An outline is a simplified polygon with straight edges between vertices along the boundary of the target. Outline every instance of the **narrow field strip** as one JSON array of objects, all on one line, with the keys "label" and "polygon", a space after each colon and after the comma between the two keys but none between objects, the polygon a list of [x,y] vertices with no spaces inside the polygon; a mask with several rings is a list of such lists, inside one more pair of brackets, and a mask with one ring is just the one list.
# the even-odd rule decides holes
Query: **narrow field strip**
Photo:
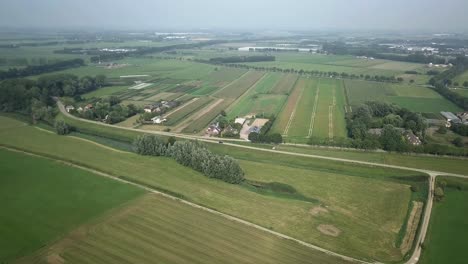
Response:
[{"label": "narrow field strip", "polygon": [[190,123],[195,121],[203,116],[208,113],[218,105],[224,101],[224,99],[220,98],[221,99],[217,99],[216,102],[212,103],[211,105],[207,106],[204,108],[195,113],[191,116],[185,119],[184,121],[174,128],[174,132],[180,132],[190,125]]},{"label": "narrow field strip", "polygon": [[329,107],[329,139],[333,139],[333,107],[331,104]]},{"label": "narrow field strip", "polygon": [[172,111],[171,111],[164,116],[164,118],[168,118],[171,115],[177,112],[182,109],[183,109],[193,103],[199,99],[197,96],[196,98],[194,98],[187,103],[183,105],[182,106],[177,108]]},{"label": "narrow field strip", "polygon": [[261,78],[257,80],[242,94],[230,105],[227,107],[225,111],[228,112],[232,111],[233,108],[245,98],[248,96],[251,91],[255,89],[256,85],[262,81],[269,74],[264,74]]},{"label": "narrow field strip", "polygon": [[309,138],[312,136],[314,125],[318,102],[319,96],[320,86],[319,88],[320,79],[317,84],[317,89],[315,97],[313,110],[311,116],[309,128],[308,135],[307,137]]},{"label": "narrow field strip", "polygon": [[303,94],[305,87],[303,86],[302,85],[301,90],[298,99],[299,100],[296,100],[293,111],[292,111],[287,124],[283,133],[283,136],[287,136],[289,131],[289,129],[296,113],[297,107]]}]

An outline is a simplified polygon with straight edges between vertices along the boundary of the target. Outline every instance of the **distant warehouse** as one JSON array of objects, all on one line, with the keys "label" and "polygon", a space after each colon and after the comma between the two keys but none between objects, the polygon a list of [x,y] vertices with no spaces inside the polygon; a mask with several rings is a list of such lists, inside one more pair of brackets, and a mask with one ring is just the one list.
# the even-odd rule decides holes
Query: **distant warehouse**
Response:
[{"label": "distant warehouse", "polygon": [[440,112],[443,117],[449,122],[456,123],[460,123],[461,121],[456,115],[450,112]]}]

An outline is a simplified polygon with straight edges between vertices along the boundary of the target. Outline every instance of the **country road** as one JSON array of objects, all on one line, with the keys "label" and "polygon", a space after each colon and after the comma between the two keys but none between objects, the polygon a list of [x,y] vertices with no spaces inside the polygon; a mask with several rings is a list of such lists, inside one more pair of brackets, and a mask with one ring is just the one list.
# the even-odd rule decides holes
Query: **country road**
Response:
[{"label": "country road", "polygon": [[[392,165],[341,158],[330,157],[310,154],[306,154],[284,151],[261,148],[225,142],[222,144],[234,147],[259,151],[276,153],[295,156],[335,161],[380,167],[407,170],[420,172],[429,175],[429,189],[426,207],[422,221],[421,231],[415,241],[416,247],[410,258],[405,264],[414,264],[418,262],[421,254],[421,245],[426,236],[430,220],[433,202],[433,195],[435,187],[435,178],[440,175],[454,177],[464,178],[468,179],[467,175],[456,174],[452,173],[414,168],[402,166]],[[100,122],[78,118],[66,112],[64,105],[57,99],[57,104],[61,112],[68,117],[85,122],[126,130],[135,131],[145,133],[167,136],[173,136],[179,138],[197,140],[213,144],[218,144],[218,142],[206,137],[198,136],[186,135],[168,132],[152,131],[122,127],[118,127]],[[250,225],[284,238],[291,239],[299,243],[314,249],[351,261],[361,263],[369,263],[339,254],[319,247],[287,236],[270,230],[238,218],[241,223]],[[208,208],[203,209],[218,214],[223,214]],[[234,139],[227,140],[223,139],[223,141],[246,141]],[[181,200],[172,196],[170,198]],[[203,207],[199,205],[194,205],[197,207]],[[148,189],[147,187],[141,186],[143,188]],[[138,184],[129,183],[138,186]],[[120,181],[124,180],[116,178]],[[185,202],[191,204],[190,202],[184,201]]]}]

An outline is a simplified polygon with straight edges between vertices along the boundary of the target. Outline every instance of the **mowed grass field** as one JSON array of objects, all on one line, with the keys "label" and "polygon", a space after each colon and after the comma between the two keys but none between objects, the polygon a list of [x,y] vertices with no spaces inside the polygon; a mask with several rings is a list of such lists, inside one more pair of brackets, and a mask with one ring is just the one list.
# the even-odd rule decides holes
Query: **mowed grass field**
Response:
[{"label": "mowed grass field", "polygon": [[[0,148],[0,198],[2,202],[0,213],[0,263],[8,263],[16,259],[30,254],[76,227],[98,216],[109,209],[116,207],[143,194],[143,191],[135,187],[123,184],[98,176],[86,171],[68,166],[54,161],[7,150]],[[2,123],[2,133],[7,129]],[[14,133],[13,130],[6,133]]]},{"label": "mowed grass field", "polygon": [[331,139],[346,137],[346,130],[344,117],[345,113],[345,98],[343,86],[341,80],[322,78],[300,78],[296,85],[296,89],[290,97],[287,104],[283,109],[279,117],[275,122],[274,131],[279,131],[285,136],[286,140],[290,142],[305,143],[311,137]]},{"label": "mowed grass field", "polygon": [[244,93],[255,84],[264,76],[264,72],[253,71],[249,71],[228,85],[227,85],[213,94],[215,97],[222,98],[227,98],[236,99]]},{"label": "mowed grass field", "polygon": [[466,240],[468,236],[468,180],[448,178],[441,177],[437,181],[444,180],[448,182],[453,181],[459,182],[463,187],[462,191],[452,187],[445,188],[445,196],[441,202],[435,202],[434,205],[427,237],[425,243],[425,247],[420,262],[424,264],[449,263],[458,264],[466,263],[468,256]]},{"label": "mowed grass field", "polygon": [[231,118],[238,116],[244,116],[250,114],[256,115],[257,114],[276,115],[281,108],[285,101],[287,97],[286,95],[274,94],[272,93],[272,89],[277,86],[278,83],[283,80],[287,76],[281,74],[267,73],[266,76],[259,81],[257,83],[253,89],[250,89],[245,96],[240,99],[235,105],[233,105],[227,115]]},{"label": "mowed grass field", "polygon": [[[411,194],[408,185],[385,180],[387,177],[412,176],[413,172],[368,167],[348,164],[267,153],[227,148],[221,145],[211,146],[221,148],[215,151],[244,158],[240,165],[246,172],[246,179],[270,182],[281,182],[291,185],[302,195],[314,201],[279,196],[256,192],[242,185],[232,185],[216,180],[211,180],[188,168],[180,166],[170,159],[140,156],[116,151],[71,137],[54,135],[5,117],[0,117],[0,123],[4,128],[1,133],[0,143],[9,145],[63,158],[72,157],[75,162],[100,170],[119,177],[124,177],[161,190],[166,190],[177,193],[196,203],[242,218],[291,236],[345,254],[360,258],[383,261],[397,261],[401,259],[401,253],[394,245],[406,215]],[[335,231],[334,235],[328,234],[322,229],[323,225]],[[323,207],[328,211],[324,212],[317,207]]]},{"label": "mowed grass field", "polygon": [[372,82],[355,80],[344,80],[347,91],[348,99],[350,104],[356,106],[366,101],[375,100],[393,103],[413,111],[431,113],[437,113],[441,111],[459,111],[460,108],[437,93],[433,90],[425,87],[396,84]]},{"label": "mowed grass field", "polygon": [[41,252],[30,260],[37,263],[46,262],[47,256],[60,256],[64,263],[326,263],[348,263],[340,259],[324,254],[291,241],[280,238],[268,233],[224,218],[158,195],[148,194],[125,207],[89,225],[84,226],[49,248]]}]

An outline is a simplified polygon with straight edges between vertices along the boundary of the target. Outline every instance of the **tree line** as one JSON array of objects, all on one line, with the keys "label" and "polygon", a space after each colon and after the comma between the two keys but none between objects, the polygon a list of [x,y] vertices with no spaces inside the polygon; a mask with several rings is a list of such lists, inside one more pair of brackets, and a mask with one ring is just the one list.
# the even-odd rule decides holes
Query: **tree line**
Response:
[{"label": "tree line", "polygon": [[84,66],[84,61],[81,59],[73,59],[69,60],[61,61],[43,65],[28,66],[24,68],[11,68],[5,71],[0,71],[0,80],[10,79],[15,78],[19,78],[51,72],[57,71]]},{"label": "tree line", "polygon": [[76,76],[68,74],[60,74],[41,77],[37,80],[21,79],[11,79],[0,82],[0,111],[9,112],[18,112],[32,116],[33,122],[41,120],[51,123],[55,115],[54,110],[55,103],[52,97],[69,96],[78,96],[82,94],[96,89],[103,85],[105,81],[105,76],[88,77],[90,76],[79,78]]},{"label": "tree line", "polygon": [[135,51],[131,51],[123,53],[108,52],[102,51],[99,55],[91,57],[90,61],[94,63],[101,61],[107,61],[112,60],[121,59],[128,56],[140,56],[148,54],[161,52],[179,49],[188,49],[199,48],[203,47],[222,43],[227,42],[220,40],[212,40],[203,42],[187,44],[179,44],[167,46],[157,47],[137,47]]},{"label": "tree line", "polygon": [[154,135],[145,134],[137,137],[133,143],[134,151],[140,155],[159,156],[165,156],[173,159],[180,164],[200,172],[210,178],[219,179],[232,184],[240,184],[244,179],[244,173],[237,161],[231,157],[219,155],[211,152],[201,143],[197,141],[175,141],[175,139],[171,137],[167,142]]},{"label": "tree line", "polygon": [[452,85],[452,79],[458,75],[464,73],[468,68],[468,59],[464,56],[458,56],[454,62],[454,66],[451,68],[436,75],[429,80],[429,84],[433,86],[435,90],[441,95],[454,103],[465,110],[468,110],[468,98],[458,93],[451,91],[448,87]]},{"label": "tree line", "polygon": [[258,55],[254,56],[238,56],[222,57],[218,57],[209,59],[210,62],[215,63],[232,63],[253,62],[274,61],[275,61],[276,57],[275,56],[261,55]]}]

